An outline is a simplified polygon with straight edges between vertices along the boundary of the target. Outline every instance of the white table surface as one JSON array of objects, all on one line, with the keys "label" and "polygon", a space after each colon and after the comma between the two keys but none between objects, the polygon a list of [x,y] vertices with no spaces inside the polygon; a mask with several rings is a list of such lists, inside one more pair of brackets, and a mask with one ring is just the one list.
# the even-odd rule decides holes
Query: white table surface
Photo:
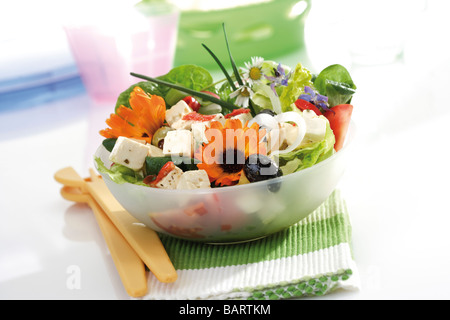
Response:
[{"label": "white table surface", "polygon": [[[353,227],[353,247],[361,284],[360,291],[336,292],[319,299],[449,299],[450,239],[449,233],[450,213],[448,203],[450,172],[448,161],[450,154],[449,126],[450,120],[449,94],[450,50],[436,31],[442,30],[438,19],[424,18],[414,40],[407,43],[403,60],[394,63],[372,66],[351,65],[350,70],[358,89],[353,101],[354,107],[353,118],[359,128],[347,170],[339,186],[346,200]],[[91,156],[102,138],[98,133],[112,109],[111,105],[94,105],[86,95],[78,95],[67,99],[38,106],[0,113],[0,212],[2,219],[0,226],[0,299],[128,299],[92,213],[87,206],[68,202],[59,196],[60,186],[52,177],[59,168],[71,166],[85,177],[92,166]],[[72,289],[67,284],[73,267],[80,271],[80,288]],[[324,67],[327,61],[312,60],[316,69]]]}]

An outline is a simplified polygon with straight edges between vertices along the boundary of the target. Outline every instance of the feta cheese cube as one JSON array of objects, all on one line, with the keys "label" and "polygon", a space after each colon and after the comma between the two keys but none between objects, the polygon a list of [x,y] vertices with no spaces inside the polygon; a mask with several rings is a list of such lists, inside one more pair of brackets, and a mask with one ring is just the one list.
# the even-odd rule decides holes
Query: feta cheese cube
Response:
[{"label": "feta cheese cube", "polygon": [[139,143],[143,144],[147,144],[146,140],[139,139],[133,138],[129,138],[132,140]]},{"label": "feta cheese cube", "polygon": [[210,122],[214,121],[218,121],[222,123],[222,125],[225,125],[226,120],[223,114],[219,113],[220,114],[215,114],[215,117],[209,122],[208,123],[209,126]]},{"label": "feta cheese cube", "polygon": [[324,139],[326,132],[326,119],[318,117],[317,118],[311,119],[307,121],[306,122],[307,126],[307,130],[305,136],[305,138],[315,141],[320,141]]},{"label": "feta cheese cube", "polygon": [[210,188],[210,181],[208,176],[205,170],[192,170],[194,171],[190,171],[184,172],[179,180],[177,187],[177,189],[193,189]]},{"label": "feta cheese cube", "polygon": [[176,156],[183,156],[192,157],[192,146],[193,142],[192,133],[190,130],[175,130],[173,131],[169,131],[166,136],[164,140],[163,152],[165,155]]},{"label": "feta cheese cube", "polygon": [[313,111],[309,110],[303,111],[303,115],[306,125],[306,133],[303,141],[309,141],[311,142],[320,141],[324,139],[326,133],[326,129],[327,119],[322,116],[317,116]]},{"label": "feta cheese cube", "polygon": [[187,120],[179,119],[173,123],[171,127],[174,129],[179,130],[191,130],[191,128],[192,124],[196,121],[191,120]]},{"label": "feta cheese cube", "polygon": [[165,120],[166,118],[167,123],[171,126],[177,121],[181,119],[185,115],[194,111],[189,107],[185,101],[181,100],[179,102],[166,111]]},{"label": "feta cheese cube", "polygon": [[204,143],[208,143],[208,139],[206,137],[205,133],[206,129],[208,126],[208,122],[196,122],[191,125],[191,127],[195,149],[196,149],[198,145],[200,145]]},{"label": "feta cheese cube", "polygon": [[163,150],[153,145],[149,144],[147,144],[148,149],[149,147],[148,157],[163,157],[164,155]]},{"label": "feta cheese cube", "polygon": [[283,122],[279,124],[279,129],[277,130],[275,129],[270,131],[268,137],[268,145],[271,151],[282,150],[286,149],[289,146],[294,143],[297,138],[298,132],[298,128],[289,123]]},{"label": "feta cheese cube", "polygon": [[288,146],[292,145],[296,140],[298,136],[298,128],[295,126],[289,123],[280,123],[281,127],[284,132],[284,143],[288,144],[286,145]]},{"label": "feta cheese cube", "polygon": [[166,176],[157,183],[156,182],[156,186],[157,188],[166,189],[176,189],[180,179],[183,174],[183,172],[180,168],[176,167],[174,169],[169,172]]},{"label": "feta cheese cube", "polygon": [[127,167],[136,171],[142,169],[146,158],[149,152],[149,147],[146,145],[131,139],[122,136],[118,138],[109,158],[112,162],[123,165]]}]

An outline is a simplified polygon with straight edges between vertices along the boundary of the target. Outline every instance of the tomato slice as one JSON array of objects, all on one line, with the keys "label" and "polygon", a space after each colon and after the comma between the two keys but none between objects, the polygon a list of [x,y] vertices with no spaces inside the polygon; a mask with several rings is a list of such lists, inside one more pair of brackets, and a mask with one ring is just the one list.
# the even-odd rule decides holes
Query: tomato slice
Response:
[{"label": "tomato slice", "polygon": [[311,110],[315,112],[317,116],[318,115],[322,115],[320,109],[313,104],[305,100],[301,99],[297,99],[295,102],[296,107],[300,110],[302,111],[307,110]]},{"label": "tomato slice", "polygon": [[170,161],[169,161],[161,168],[158,174],[154,180],[149,182],[148,184],[152,187],[156,187],[157,183],[161,181],[164,178],[174,169],[175,169],[175,165],[174,162]]},{"label": "tomato slice", "polygon": [[225,116],[226,119],[228,119],[235,116],[242,114],[245,114],[250,112],[250,109],[245,108],[241,108],[239,109],[235,109],[230,113],[226,115]]},{"label": "tomato slice", "polygon": [[334,133],[336,141],[334,147],[335,151],[339,151],[343,146],[350,122],[353,109],[353,106],[349,104],[340,104],[342,105],[337,105],[333,107],[329,110],[325,112],[324,116],[329,120],[330,126]]},{"label": "tomato slice", "polygon": [[205,121],[209,121],[213,120],[216,116],[217,115],[204,115],[196,112],[192,112],[187,114],[182,117],[182,120],[190,120],[202,122]]}]

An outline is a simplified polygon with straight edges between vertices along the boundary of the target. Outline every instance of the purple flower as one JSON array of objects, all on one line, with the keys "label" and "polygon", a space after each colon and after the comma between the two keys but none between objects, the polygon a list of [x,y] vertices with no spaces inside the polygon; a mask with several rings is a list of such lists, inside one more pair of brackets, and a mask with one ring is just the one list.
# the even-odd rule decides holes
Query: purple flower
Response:
[{"label": "purple flower", "polygon": [[299,98],[300,99],[307,101],[322,109],[326,111],[329,110],[328,99],[328,97],[323,95],[318,94],[318,93],[308,86],[305,86],[305,94],[300,95]]},{"label": "purple flower", "polygon": [[278,64],[277,69],[273,68],[274,74],[274,76],[270,76],[264,75],[267,80],[271,81],[270,86],[273,92],[277,95],[277,93],[275,89],[276,86],[286,86],[288,85],[288,81],[291,75],[291,71],[287,75],[284,69],[281,65],[281,64],[282,63]]}]

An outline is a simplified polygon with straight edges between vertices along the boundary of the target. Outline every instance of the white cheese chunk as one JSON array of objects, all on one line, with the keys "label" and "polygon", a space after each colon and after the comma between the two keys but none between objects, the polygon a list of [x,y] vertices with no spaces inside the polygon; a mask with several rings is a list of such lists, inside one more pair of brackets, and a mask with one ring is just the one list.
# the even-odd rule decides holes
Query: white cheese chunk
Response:
[{"label": "white cheese chunk", "polygon": [[170,109],[166,110],[166,113],[165,118],[170,127],[171,126],[177,121],[181,119],[185,115],[194,111],[189,107],[185,101],[181,100],[177,103],[177,104],[173,105]]},{"label": "white cheese chunk", "polygon": [[219,113],[220,114],[215,114],[215,116],[208,124],[209,126],[210,122],[214,121],[218,121],[219,122],[223,125],[225,125],[226,120],[223,114]]},{"label": "white cheese chunk", "polygon": [[144,140],[133,138],[129,138],[132,140],[139,143],[143,144],[147,144],[146,140]]},{"label": "white cheese chunk", "polygon": [[194,147],[195,149],[200,145],[204,143],[208,143],[208,140],[205,134],[206,129],[208,126],[208,122],[196,122],[191,125],[191,127],[194,143]]},{"label": "white cheese chunk", "polygon": [[169,131],[164,139],[163,152],[165,155],[176,156],[181,156],[192,157],[192,146],[193,142],[192,133],[190,130],[175,130],[173,131]]},{"label": "white cheese chunk", "polygon": [[163,150],[153,145],[149,144],[147,144],[148,149],[149,147],[148,157],[163,157],[164,155]]},{"label": "white cheese chunk", "polygon": [[278,150],[283,150],[294,143],[296,141],[298,133],[298,128],[290,123],[283,122],[279,124],[279,129],[277,130],[275,129],[270,131],[268,137],[268,145],[271,151],[272,152]]},{"label": "white cheese chunk", "polygon": [[179,180],[177,187],[177,189],[199,189],[210,188],[210,181],[208,176],[205,170],[192,170],[194,171],[190,171],[184,172]]},{"label": "white cheese chunk", "polygon": [[179,119],[173,123],[171,127],[174,129],[179,130],[191,130],[191,127],[194,122],[195,124],[195,121],[191,120],[187,120]]},{"label": "white cheese chunk", "polygon": [[289,146],[293,144],[296,140],[298,135],[298,128],[295,126],[289,123],[282,123],[280,124],[284,133],[284,141],[282,141],[288,145],[286,146]]},{"label": "white cheese chunk", "polygon": [[166,189],[176,189],[180,179],[183,174],[183,172],[180,168],[176,167],[174,169],[169,172],[166,176],[157,183],[156,182],[156,186],[157,188]]},{"label": "white cheese chunk", "polygon": [[149,152],[149,147],[146,145],[129,138],[123,137],[119,137],[111,153],[109,158],[112,162],[123,165],[127,167],[136,171],[140,170],[143,166],[146,158]]},{"label": "white cheese chunk", "polygon": [[314,142],[323,140],[325,136],[326,132],[327,119],[322,116],[317,116],[313,111],[309,110],[303,111],[303,115],[306,125],[306,133],[304,138],[302,142],[307,141]]}]

